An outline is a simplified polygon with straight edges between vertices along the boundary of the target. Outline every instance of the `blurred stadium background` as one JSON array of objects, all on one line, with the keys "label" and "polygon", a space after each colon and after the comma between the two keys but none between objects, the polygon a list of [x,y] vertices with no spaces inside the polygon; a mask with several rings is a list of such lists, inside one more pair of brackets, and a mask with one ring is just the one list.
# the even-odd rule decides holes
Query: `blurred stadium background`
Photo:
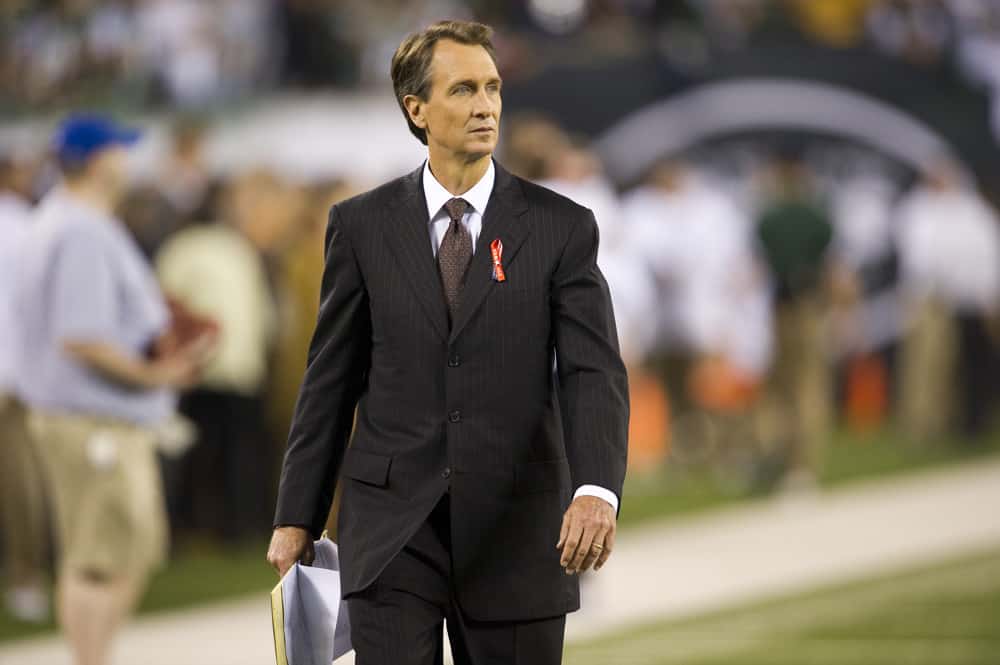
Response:
[{"label": "blurred stadium background", "polygon": [[[425,151],[408,133],[388,83],[388,59],[405,34],[440,18],[474,18],[495,26],[505,102],[499,158],[511,170],[563,193],[595,210],[602,234],[600,264],[611,286],[632,388],[630,471],[621,513],[622,551],[600,575],[585,581],[585,609],[571,621],[566,662],[653,665],[672,663],[975,664],[1000,663],[1000,421],[1000,142],[1000,2],[994,0],[4,0],[0,13],[0,187],[37,201],[54,183],[48,141],[56,124],[69,110],[100,109],[141,126],[147,134],[132,156],[134,182],[120,212],[172,296],[221,325],[228,362],[181,400],[181,411],[201,433],[191,449],[162,455],[173,541],[171,565],[154,581],[140,620],[122,639],[115,662],[268,663],[271,657],[265,592],[275,581],[264,560],[278,468],[317,304],[326,213],[331,203],[415,168]],[[0,663],[69,663],[48,623],[30,624],[0,612]],[[252,267],[214,253],[205,224],[229,225],[256,248]],[[238,392],[238,411],[220,415],[219,400]]]}]

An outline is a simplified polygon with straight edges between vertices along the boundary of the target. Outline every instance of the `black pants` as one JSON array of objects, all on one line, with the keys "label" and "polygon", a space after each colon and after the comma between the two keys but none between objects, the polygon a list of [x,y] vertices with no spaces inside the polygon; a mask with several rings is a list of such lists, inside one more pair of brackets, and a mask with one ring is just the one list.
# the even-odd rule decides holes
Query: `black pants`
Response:
[{"label": "black pants", "polygon": [[983,316],[977,312],[960,312],[957,317],[959,336],[960,422],[962,434],[967,437],[978,437],[988,430],[991,424],[996,393],[996,353],[987,322]]},{"label": "black pants", "polygon": [[476,622],[463,615],[455,597],[451,573],[449,518],[449,498],[446,494],[407,546],[393,560],[371,586],[348,598],[352,636],[357,665],[440,665],[443,661],[443,621],[447,622],[455,665],[557,665],[561,662],[566,615],[545,619],[520,622]]},{"label": "black pants", "polygon": [[175,537],[186,531],[208,532],[228,541],[237,541],[266,534],[270,528],[274,489],[271,471],[276,463],[271,452],[274,448],[269,441],[263,425],[261,400],[257,397],[200,388],[183,395],[179,410],[194,422],[198,429],[198,440],[182,459],[166,461],[165,471],[168,508]]}]

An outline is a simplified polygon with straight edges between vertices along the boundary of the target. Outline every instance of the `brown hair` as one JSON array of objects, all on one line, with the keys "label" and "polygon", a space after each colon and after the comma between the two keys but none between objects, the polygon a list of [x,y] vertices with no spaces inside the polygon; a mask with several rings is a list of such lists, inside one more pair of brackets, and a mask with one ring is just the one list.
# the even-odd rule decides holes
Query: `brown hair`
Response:
[{"label": "brown hair", "polygon": [[496,64],[495,50],[491,40],[493,31],[489,26],[477,22],[453,20],[436,22],[418,33],[413,33],[406,37],[397,49],[392,59],[390,72],[396,98],[411,131],[424,145],[428,144],[425,130],[414,125],[402,99],[408,95],[414,95],[426,102],[430,91],[431,79],[430,68],[435,44],[440,40],[445,39],[468,45],[482,45]]}]

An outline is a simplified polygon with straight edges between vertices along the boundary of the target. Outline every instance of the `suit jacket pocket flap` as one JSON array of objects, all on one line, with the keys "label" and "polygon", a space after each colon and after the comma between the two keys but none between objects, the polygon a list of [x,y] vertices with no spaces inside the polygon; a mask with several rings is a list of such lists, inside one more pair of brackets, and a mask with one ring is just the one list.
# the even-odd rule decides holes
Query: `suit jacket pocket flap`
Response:
[{"label": "suit jacket pocket flap", "polygon": [[553,491],[558,491],[564,482],[567,482],[568,470],[566,459],[524,463],[516,466],[515,471],[515,493],[527,493]]},{"label": "suit jacket pocket flap", "polygon": [[385,456],[350,447],[346,452],[343,467],[343,473],[347,476],[371,484],[384,487],[388,481],[388,476],[392,458]]}]

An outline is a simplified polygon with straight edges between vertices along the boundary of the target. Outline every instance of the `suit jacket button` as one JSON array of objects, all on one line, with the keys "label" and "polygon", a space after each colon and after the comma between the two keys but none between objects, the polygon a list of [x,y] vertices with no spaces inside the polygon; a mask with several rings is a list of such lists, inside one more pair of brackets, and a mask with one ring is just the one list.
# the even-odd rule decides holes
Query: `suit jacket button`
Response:
[{"label": "suit jacket button", "polygon": [[449,421],[453,423],[459,422],[461,418],[461,414],[459,410],[454,410],[449,413]]},{"label": "suit jacket button", "polygon": [[450,468],[445,468],[442,473],[442,477],[446,479],[450,477],[451,473],[451,472]]},{"label": "suit jacket button", "polygon": [[448,363],[448,367],[456,367],[460,365],[461,360],[459,354],[454,354],[449,358]]}]

